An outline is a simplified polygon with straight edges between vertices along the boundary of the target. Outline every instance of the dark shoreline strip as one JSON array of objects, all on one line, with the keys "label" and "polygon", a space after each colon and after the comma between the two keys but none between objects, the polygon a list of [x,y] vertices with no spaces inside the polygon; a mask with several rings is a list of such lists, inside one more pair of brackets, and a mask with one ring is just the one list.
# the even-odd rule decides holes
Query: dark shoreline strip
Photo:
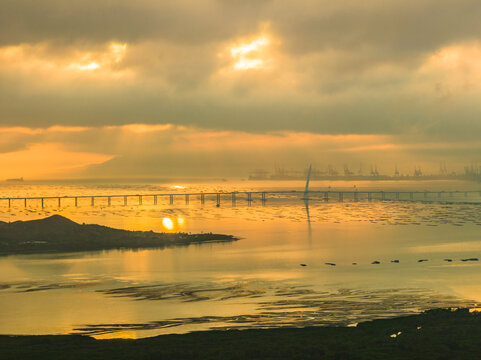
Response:
[{"label": "dark shoreline strip", "polygon": [[354,327],[320,327],[214,331],[195,332],[181,335],[166,335],[135,340],[118,339],[104,340],[96,340],[88,336],[70,335],[44,336],[0,336],[0,358],[5,359],[103,359],[282,359],[477,359],[481,350],[481,314],[464,309],[455,311],[438,309],[428,311],[422,314],[391,319],[377,320],[361,323]]}]

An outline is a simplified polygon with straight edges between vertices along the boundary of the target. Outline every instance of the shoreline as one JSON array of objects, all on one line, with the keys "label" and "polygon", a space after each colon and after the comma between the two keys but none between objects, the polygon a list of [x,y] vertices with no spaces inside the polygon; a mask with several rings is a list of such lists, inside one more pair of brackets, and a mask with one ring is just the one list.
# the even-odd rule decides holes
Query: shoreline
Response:
[{"label": "shoreline", "polygon": [[137,339],[109,339],[97,340],[89,336],[75,335],[0,335],[0,359],[20,359],[24,358],[51,359],[67,358],[72,359],[149,359],[153,358],[198,359],[306,359],[314,358],[337,359],[477,359],[481,350],[481,313],[468,309],[433,309],[420,314],[401,317],[363,322],[354,327],[322,327],[228,330],[223,331],[215,330],[166,335]]},{"label": "shoreline", "polygon": [[79,224],[60,215],[53,215],[44,219],[24,221],[6,222],[0,222],[0,256],[74,252],[111,250],[116,249],[160,249],[168,247],[185,246],[196,244],[234,242],[240,239],[232,235],[206,233],[199,234],[177,233],[158,233],[151,231],[133,231],[117,229],[94,224]]}]

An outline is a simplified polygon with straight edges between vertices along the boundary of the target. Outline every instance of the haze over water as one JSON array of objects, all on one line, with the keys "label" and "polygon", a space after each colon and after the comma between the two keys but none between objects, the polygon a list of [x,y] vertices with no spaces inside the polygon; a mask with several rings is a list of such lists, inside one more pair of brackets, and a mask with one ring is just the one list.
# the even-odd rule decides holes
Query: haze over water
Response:
[{"label": "haze over water", "polygon": [[[269,196],[264,205],[257,196],[249,207],[244,195],[239,195],[234,207],[230,195],[222,196],[220,207],[216,207],[215,197],[207,197],[204,206],[193,196],[187,205],[183,196],[176,197],[173,205],[169,205],[167,196],[154,205],[151,198],[145,196],[140,207],[132,196],[125,207],[122,199],[113,199],[110,207],[105,199],[97,199],[94,207],[90,206],[90,199],[81,199],[76,208],[72,199],[62,199],[62,208],[57,208],[57,200],[47,200],[43,209],[33,200],[25,209],[22,201],[14,202],[10,209],[4,201],[0,203],[0,220],[9,221],[36,219],[58,213],[80,223],[95,223],[130,230],[205,232],[232,234],[241,237],[239,241],[226,244],[208,244],[164,249],[124,250],[55,254],[2,256],[0,260],[0,334],[84,333],[100,337],[142,337],[162,333],[176,333],[202,329],[318,325],[332,324],[346,325],[369,319],[414,313],[433,307],[475,306],[481,300],[480,261],[460,261],[481,256],[481,197],[477,194],[456,193],[452,198],[446,193],[439,199],[435,193],[426,200],[420,194],[418,201],[387,201],[344,198],[344,202],[333,200],[325,202],[321,196],[312,196],[307,205],[298,195]],[[303,189],[303,182],[243,182],[154,185],[92,185],[86,186],[20,185],[0,187],[0,196],[131,194],[261,190]],[[313,182],[311,190],[359,189],[410,190],[479,190],[479,184],[466,182],[405,182],[375,183]]]}]

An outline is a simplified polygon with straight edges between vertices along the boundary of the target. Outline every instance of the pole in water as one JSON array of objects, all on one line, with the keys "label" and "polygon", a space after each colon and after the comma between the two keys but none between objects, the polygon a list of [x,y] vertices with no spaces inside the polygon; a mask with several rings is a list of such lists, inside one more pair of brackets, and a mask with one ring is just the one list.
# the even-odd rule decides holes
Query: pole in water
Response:
[{"label": "pole in water", "polygon": [[109,195],[108,200],[108,206],[111,206],[111,198]]},{"label": "pole in water", "polygon": [[10,209],[11,205],[11,200],[9,197],[8,202],[8,206]]},{"label": "pole in water", "polygon": [[372,193],[370,192],[368,192],[368,201],[372,201]]},{"label": "pole in water", "polygon": [[413,200],[414,196],[414,193],[412,192],[410,192],[410,200]]},{"label": "pole in water", "polygon": [[232,206],[235,206],[236,204],[236,194],[234,191],[232,194]]},{"label": "pole in water", "polygon": [[27,205],[27,198],[24,198],[24,206],[26,209]]},{"label": "pole in water", "polygon": [[75,197],[75,204],[76,208],[78,204],[78,199],[79,198]]},{"label": "pole in water", "polygon": [[95,199],[93,195],[91,198],[91,206],[94,206],[95,200],[93,199]]},{"label": "pole in water", "polygon": [[41,198],[41,207],[44,208],[44,198]]},{"label": "pole in water", "polygon": [[185,204],[189,204],[189,196],[187,193],[185,196]]},{"label": "pole in water", "polygon": [[201,203],[202,205],[205,204],[205,194],[203,193],[201,193],[200,200],[201,198]]},{"label": "pole in water", "polygon": [[329,199],[329,192],[324,192],[324,200],[327,202]]},{"label": "pole in water", "polygon": [[266,194],[264,191],[262,194],[262,204],[265,205],[266,199]]},{"label": "pole in water", "polygon": [[339,192],[338,197],[339,202],[342,202],[343,200],[343,192]]},{"label": "pole in water", "polygon": [[172,205],[174,202],[174,198],[173,194],[170,194],[169,197],[170,201],[170,205]]},{"label": "pole in water", "polygon": [[124,206],[127,205],[127,196],[124,196]]},{"label": "pole in water", "polygon": [[140,195],[138,196],[139,204],[140,205],[142,205],[142,195]]},{"label": "pole in water", "polygon": [[309,187],[310,177],[312,168],[312,164],[310,164],[308,171],[306,182],[304,194],[304,199],[308,199]]},{"label": "pole in water", "polygon": [[252,201],[252,195],[249,191],[247,194],[247,199],[249,207],[250,206]]},{"label": "pole in water", "polygon": [[59,196],[58,201],[58,207],[61,207],[61,199]]},{"label": "pole in water", "polygon": [[400,196],[399,192],[396,192],[396,200],[399,201]]},{"label": "pole in water", "polygon": [[217,202],[216,207],[220,207],[220,193],[217,193]]},{"label": "pole in water", "polygon": [[157,195],[154,195],[154,205],[157,205]]},{"label": "pole in water", "polygon": [[381,198],[384,202],[385,198],[385,192],[383,191],[381,191]]}]

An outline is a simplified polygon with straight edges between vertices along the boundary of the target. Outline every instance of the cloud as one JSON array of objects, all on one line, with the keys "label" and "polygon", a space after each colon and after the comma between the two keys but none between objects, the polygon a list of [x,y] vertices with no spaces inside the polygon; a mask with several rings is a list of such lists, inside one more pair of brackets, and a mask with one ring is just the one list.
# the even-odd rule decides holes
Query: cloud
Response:
[{"label": "cloud", "polygon": [[[481,3],[476,0],[361,1],[341,0],[336,2],[312,0],[289,1],[167,0],[112,1],[74,0],[5,0],[0,3],[0,127],[6,129],[0,143],[1,152],[23,151],[32,144],[62,143],[72,151],[113,155],[112,163],[131,158],[132,167],[144,158],[147,166],[153,166],[159,155],[156,149],[166,145],[170,155],[165,162],[174,169],[181,163],[208,164],[211,160],[202,158],[226,148],[217,160],[227,164],[233,158],[232,166],[250,167],[241,155],[252,158],[252,153],[240,147],[266,148],[258,162],[271,163],[274,159],[312,156],[318,151],[331,154],[338,161],[352,161],[357,148],[367,158],[376,156],[366,153],[384,150],[410,160],[477,159],[477,139],[481,129],[481,64],[479,60],[481,53]],[[344,152],[325,138],[321,141],[317,136],[366,136],[359,143],[351,144],[347,138]],[[389,140],[372,143],[366,140],[370,135]],[[460,146],[462,142],[473,145],[471,151]],[[132,151],[128,139],[139,141]],[[419,147],[422,142],[441,146]]]},{"label": "cloud", "polygon": [[[405,139],[390,135],[366,134],[352,134],[336,135],[286,131],[275,131],[255,134],[239,131],[217,131],[167,124],[163,125],[131,124],[118,126],[66,128],[54,127],[46,129],[24,128],[0,128],[0,139],[14,136],[16,148],[2,150],[0,157],[1,178],[21,176],[43,178],[50,176],[63,178],[80,177],[127,178],[175,176],[226,176],[245,177],[253,170],[259,168],[271,169],[275,164],[296,169],[310,162],[323,171],[329,165],[336,167],[347,165],[355,171],[362,165],[365,171],[375,164],[384,174],[394,171],[393,158],[401,172],[410,173],[414,165],[423,167],[426,172],[438,172],[437,156],[441,153],[448,162],[450,170],[461,171],[460,163],[469,156],[481,150],[481,142],[430,142],[423,138]],[[28,161],[33,161],[32,165],[27,166]]]},{"label": "cloud", "polygon": [[1,163],[0,178],[24,177],[28,179],[39,179],[60,177],[63,178],[76,175],[90,165],[105,162],[111,159],[110,155],[97,154],[86,152],[75,152],[69,151],[61,144],[50,143],[46,144],[32,144],[21,150],[0,154],[0,165]]}]

